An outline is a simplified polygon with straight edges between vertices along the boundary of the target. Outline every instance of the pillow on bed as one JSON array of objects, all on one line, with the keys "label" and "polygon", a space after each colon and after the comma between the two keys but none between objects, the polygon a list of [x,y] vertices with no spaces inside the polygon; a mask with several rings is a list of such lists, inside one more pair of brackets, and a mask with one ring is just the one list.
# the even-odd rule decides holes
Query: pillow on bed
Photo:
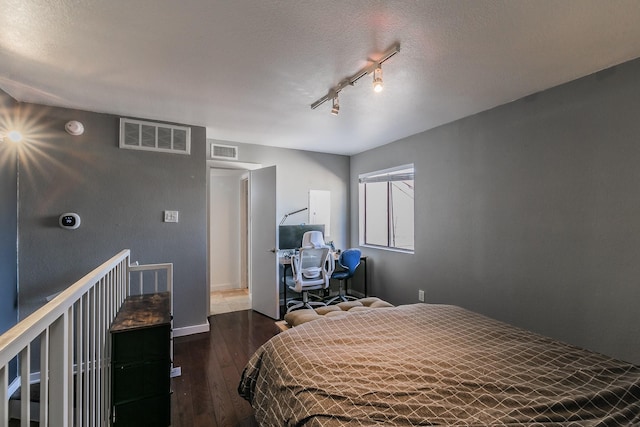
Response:
[{"label": "pillow on bed", "polygon": [[326,313],[327,314],[322,317],[325,317],[329,319],[336,319],[345,317],[349,315],[349,313],[345,311],[340,310],[338,311],[333,311]]},{"label": "pillow on bed", "polygon": [[340,318],[348,314],[349,311],[367,311],[374,308],[394,307],[393,305],[376,297],[370,297],[352,301],[348,301],[333,305],[319,307],[315,309],[299,309],[285,314],[284,319],[287,324],[292,327],[314,320],[324,317],[328,317],[333,319]]},{"label": "pillow on bed", "polygon": [[366,297],[358,300],[360,302],[365,306],[369,306],[373,303],[378,301],[382,301],[380,298],[376,297]]},{"label": "pillow on bed", "polygon": [[356,312],[369,311],[373,309],[372,307],[362,306],[356,306],[349,309],[348,312]]},{"label": "pillow on bed", "polygon": [[329,305],[327,306],[322,306],[315,309],[315,312],[320,315],[324,315],[330,312],[335,311],[342,311],[342,309],[336,305]]},{"label": "pillow on bed", "polygon": [[337,304],[337,306],[341,309],[345,311],[347,311],[354,307],[360,306],[364,306],[363,305],[360,301],[354,300],[356,301],[345,301]]},{"label": "pillow on bed", "polygon": [[377,300],[379,301],[375,301],[368,305],[369,308],[377,308],[394,307],[394,305],[386,301],[382,300]]},{"label": "pillow on bed", "polygon": [[294,327],[303,323],[321,318],[322,316],[318,314],[315,310],[311,309],[298,309],[285,314],[284,319],[288,324]]}]

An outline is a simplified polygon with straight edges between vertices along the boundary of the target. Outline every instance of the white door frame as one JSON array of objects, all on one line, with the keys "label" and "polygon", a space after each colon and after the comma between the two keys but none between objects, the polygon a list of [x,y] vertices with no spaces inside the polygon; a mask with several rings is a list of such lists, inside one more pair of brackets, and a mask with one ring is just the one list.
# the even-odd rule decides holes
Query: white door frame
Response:
[{"label": "white door frame", "polygon": [[[206,296],[205,294],[206,301],[210,301],[211,283],[211,255],[210,251],[211,245],[211,208],[210,191],[211,179],[209,171],[212,169],[226,169],[250,171],[262,168],[262,164],[256,163],[214,160],[207,160],[206,164],[207,166],[207,219],[207,255],[206,259],[207,265],[207,277]],[[211,307],[209,302],[208,305],[208,314],[211,315]],[[249,293],[251,293],[250,284],[249,280]]]}]

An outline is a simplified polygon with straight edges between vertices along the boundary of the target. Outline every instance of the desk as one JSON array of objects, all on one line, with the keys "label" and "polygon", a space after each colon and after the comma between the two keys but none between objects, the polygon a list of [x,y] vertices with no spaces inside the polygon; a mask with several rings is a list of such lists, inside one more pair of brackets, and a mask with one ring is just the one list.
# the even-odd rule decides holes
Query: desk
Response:
[{"label": "desk", "polygon": [[279,282],[280,284],[279,299],[282,294],[282,303],[279,304],[280,310],[280,318],[284,318],[284,314],[286,314],[287,304],[288,299],[287,294],[288,287],[286,283],[287,270],[291,268],[291,257],[279,256],[278,258],[280,270],[279,273]]},{"label": "desk", "polygon": [[[280,314],[282,318],[286,312],[286,306],[288,299],[288,287],[286,282],[287,270],[291,270],[291,257],[279,256],[278,259],[281,270],[281,274],[279,275],[280,287],[280,293],[282,296],[282,304],[280,304]],[[367,256],[361,256],[361,265],[363,268],[364,279],[363,277],[363,289],[364,297],[368,296],[367,285],[368,278],[367,269]],[[337,261],[340,255],[334,252],[334,257],[336,260],[336,267],[337,269],[341,268]],[[345,289],[345,293],[349,295],[349,288]],[[360,268],[359,266],[354,278],[358,275],[358,271]]]},{"label": "desk", "polygon": [[[364,276],[362,281],[363,285],[363,297],[368,297],[367,283],[368,279],[367,268],[367,256],[361,256],[360,260],[361,262],[352,279],[349,280],[350,283],[353,284],[353,279],[359,277],[359,271],[363,271]],[[349,288],[345,288],[345,292],[347,295],[351,295],[349,292]]]}]

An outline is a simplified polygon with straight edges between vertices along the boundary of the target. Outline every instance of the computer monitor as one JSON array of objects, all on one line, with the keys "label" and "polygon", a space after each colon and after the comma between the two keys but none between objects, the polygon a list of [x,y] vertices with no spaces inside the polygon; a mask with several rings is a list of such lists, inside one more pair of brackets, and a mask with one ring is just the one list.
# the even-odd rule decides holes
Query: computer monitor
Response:
[{"label": "computer monitor", "polygon": [[320,231],[324,234],[324,224],[305,224],[301,225],[279,225],[279,250],[288,250],[297,249],[302,246],[302,238],[305,232],[310,231]]}]

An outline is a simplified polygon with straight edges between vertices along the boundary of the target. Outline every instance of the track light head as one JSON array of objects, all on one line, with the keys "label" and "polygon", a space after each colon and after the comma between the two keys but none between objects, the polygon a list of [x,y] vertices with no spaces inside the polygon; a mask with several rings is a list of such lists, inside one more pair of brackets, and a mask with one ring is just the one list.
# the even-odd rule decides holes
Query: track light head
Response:
[{"label": "track light head", "polygon": [[338,115],[339,111],[339,102],[337,94],[336,94],[333,99],[333,105],[331,110],[331,114],[334,115]]},{"label": "track light head", "polygon": [[375,69],[373,73],[373,88],[376,93],[381,92],[383,89],[382,70],[380,65],[378,65]]}]

